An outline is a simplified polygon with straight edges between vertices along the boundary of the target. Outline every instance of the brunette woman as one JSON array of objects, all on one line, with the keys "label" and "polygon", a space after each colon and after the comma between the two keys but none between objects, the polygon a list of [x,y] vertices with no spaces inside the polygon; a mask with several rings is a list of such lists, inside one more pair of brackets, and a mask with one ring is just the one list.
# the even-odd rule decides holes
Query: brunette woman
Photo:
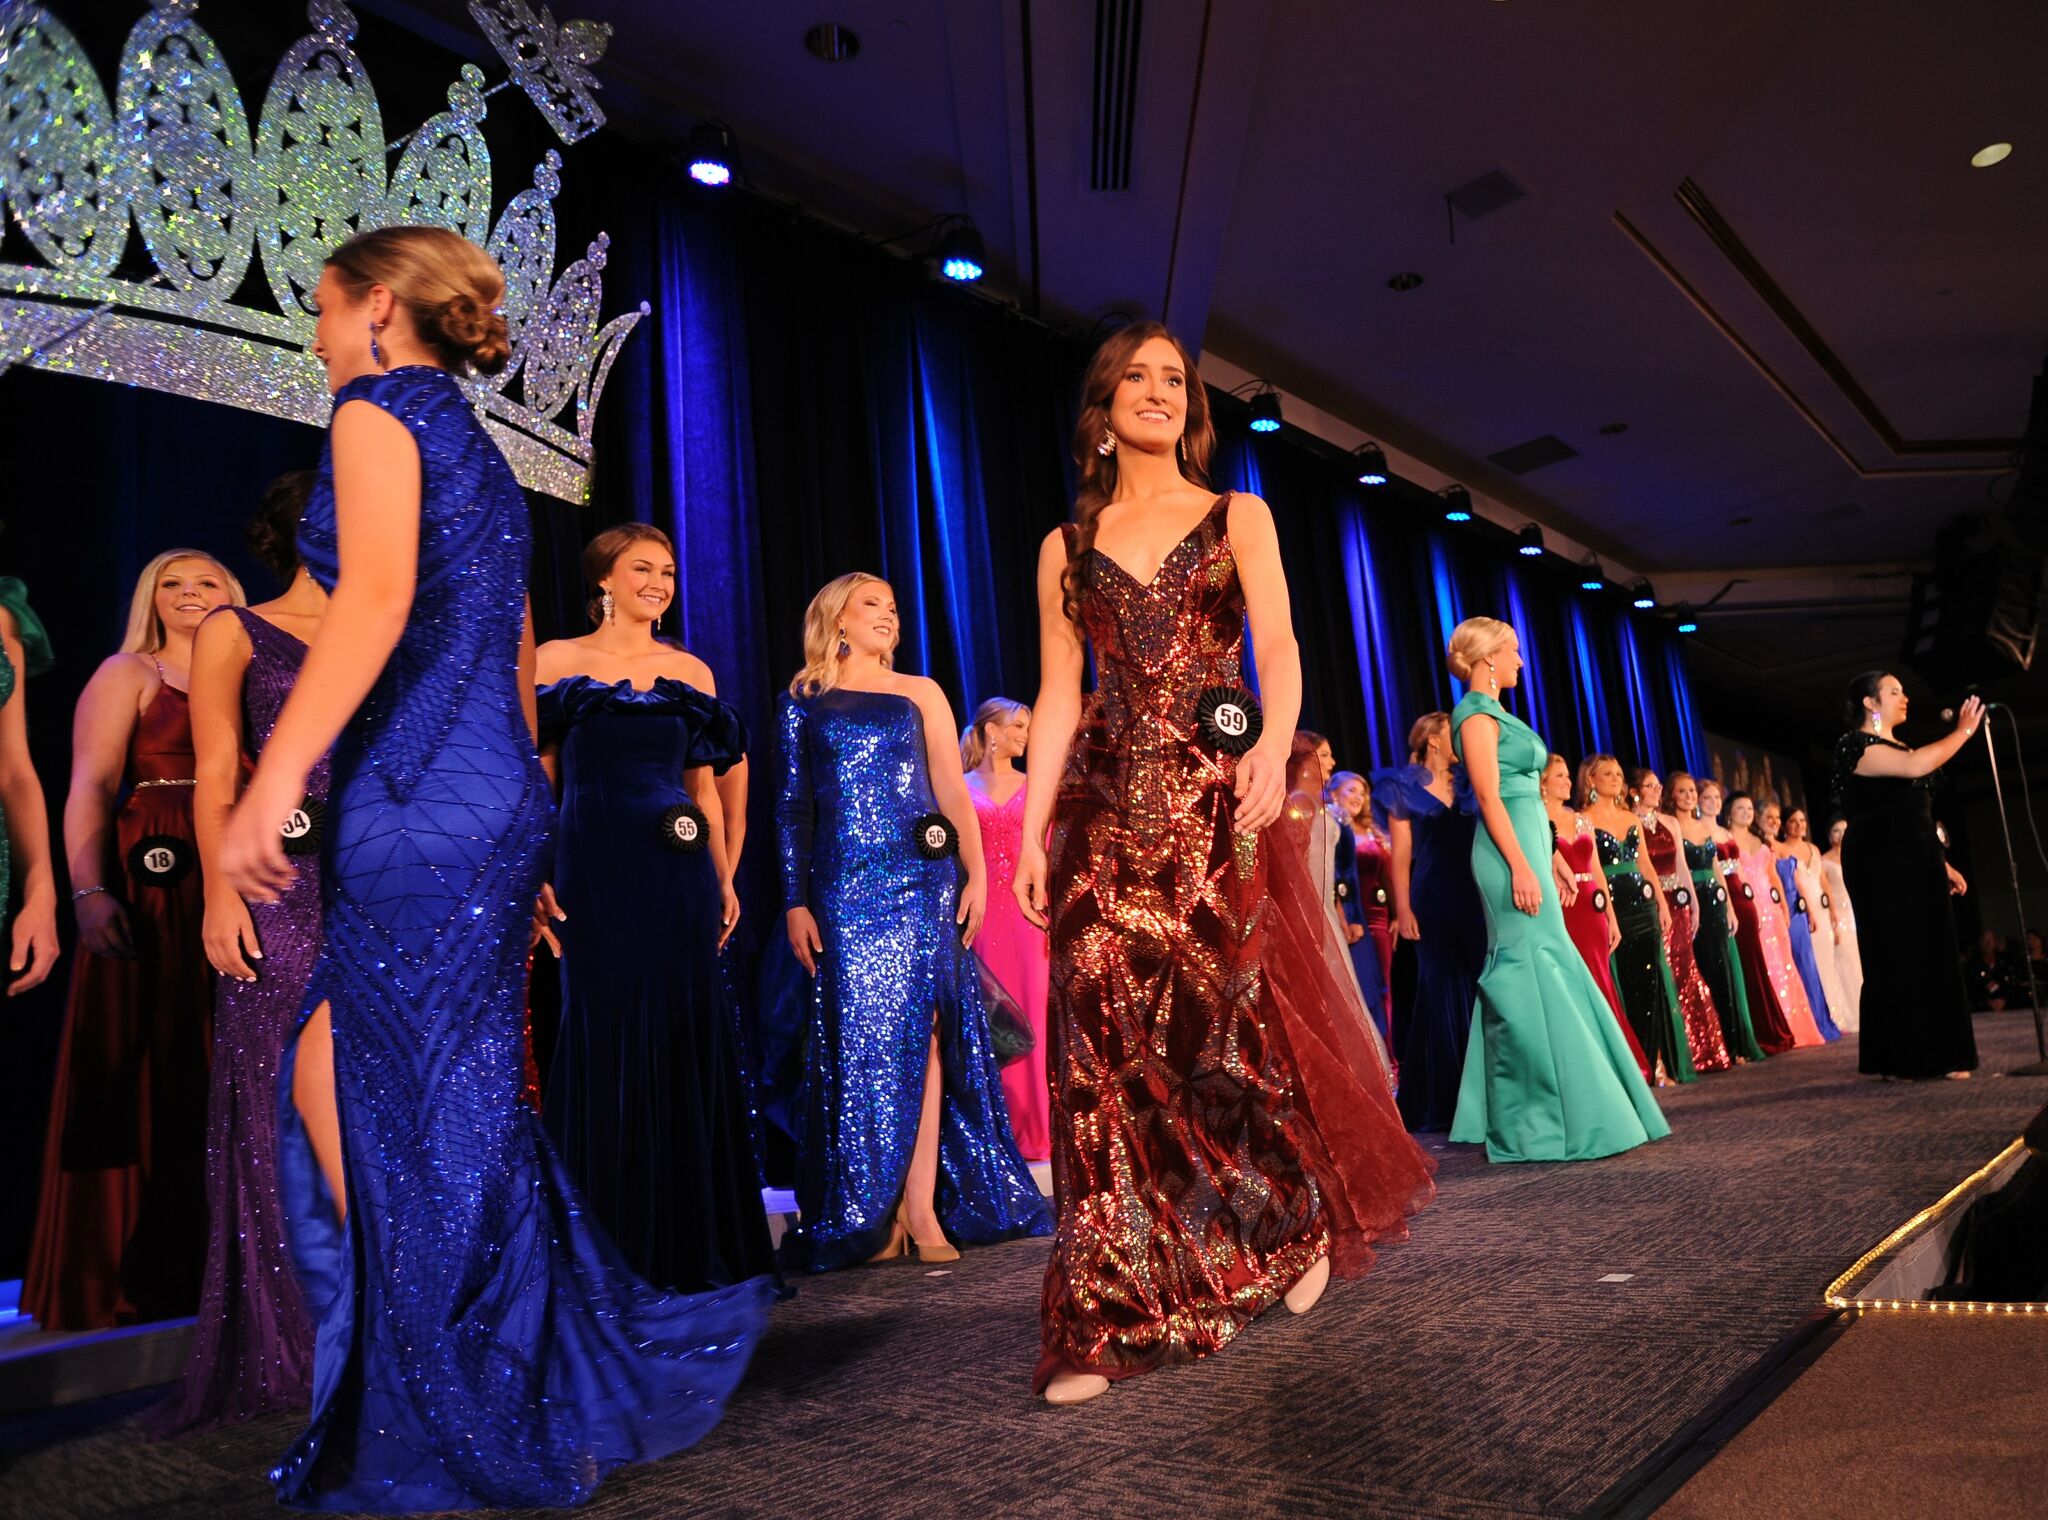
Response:
[{"label": "brunette woman", "polygon": [[1693,936],[1693,956],[1719,1019],[1723,1043],[1735,1063],[1764,1059],[1752,1027],[1729,896],[1716,850],[1724,833],[1715,820],[1722,797],[1717,782],[1701,783],[1685,772],[1675,772],[1668,778],[1668,792],[1683,849],[1698,923]]},{"label": "brunette woman", "polygon": [[1617,990],[1657,1083],[1695,1079],[1686,1030],[1664,944],[1671,911],[1644,847],[1642,824],[1628,804],[1626,777],[1616,758],[1597,753],[1582,760],[1578,778],[1588,820],[1593,826],[1622,938],[1613,956]]},{"label": "brunette woman", "polygon": [[[1371,783],[1357,772],[1337,771],[1326,786],[1325,796],[1345,830],[1339,845],[1339,879],[1344,892],[1344,913],[1355,935],[1347,935],[1353,965],[1370,1007],[1392,1051],[1394,1039],[1391,998],[1393,942],[1391,895],[1386,882],[1391,841],[1373,817]],[[1345,869],[1344,853],[1347,841],[1351,852],[1348,873]]]},{"label": "brunette woman", "polygon": [[102,663],[78,700],[64,829],[80,943],[67,1002],[43,1162],[41,1199],[20,1305],[44,1330],[83,1330],[188,1315],[197,1309],[206,1249],[206,1115],[213,995],[202,939],[203,891],[192,821],[194,762],[188,689],[195,632],[214,607],[245,602],[239,583],[211,554],[176,548],[154,557],[137,580],[121,650]]},{"label": "brunette woman", "polygon": [[1762,1010],[1757,1029],[1759,1043],[1769,1055],[1824,1043],[1810,1009],[1791,952],[1781,908],[1783,891],[1776,872],[1776,858],[1768,841],[1757,831],[1758,811],[1754,798],[1739,792],[1728,798],[1726,815],[1737,872],[1730,889],[1737,912],[1738,943],[1753,993],[1761,989],[1761,997],[1752,997],[1752,1015]]},{"label": "brunette woman", "polygon": [[1668,908],[1665,929],[1666,956],[1679,1001],[1691,1064],[1698,1073],[1722,1071],[1733,1065],[1722,1030],[1722,1020],[1697,963],[1694,942],[1700,917],[1691,874],[1684,857],[1678,819],[1663,810],[1664,787],[1660,778],[1646,767],[1630,772],[1630,786],[1635,795],[1644,844]]},{"label": "brunette woman", "polygon": [[1564,916],[1573,940],[1605,998],[1645,1080],[1651,1077],[1649,1066],[1625,1012],[1613,980],[1610,958],[1622,940],[1592,825],[1568,803],[1573,790],[1569,764],[1562,755],[1551,754],[1541,779],[1542,794],[1557,849],[1572,869],[1577,890],[1572,900],[1564,904]]}]

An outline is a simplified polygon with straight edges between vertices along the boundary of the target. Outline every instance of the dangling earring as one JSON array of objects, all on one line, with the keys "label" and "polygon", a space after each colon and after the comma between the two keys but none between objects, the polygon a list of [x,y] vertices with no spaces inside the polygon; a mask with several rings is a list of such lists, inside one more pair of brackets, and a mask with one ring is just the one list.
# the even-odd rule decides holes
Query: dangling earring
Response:
[{"label": "dangling earring", "polygon": [[1185,435],[1183,434],[1177,441],[1177,456],[1184,464],[1187,458],[1187,449]]},{"label": "dangling earring", "polygon": [[1103,436],[1096,446],[1097,455],[1107,458],[1115,454],[1118,444],[1117,437],[1112,429],[1105,428]]},{"label": "dangling earring", "polygon": [[386,368],[380,347],[377,340],[377,336],[382,324],[373,321],[369,324],[370,340],[370,356],[381,371]]},{"label": "dangling earring", "polygon": [[1500,688],[1497,673],[1493,662],[1489,660],[1485,662],[1489,673],[1489,683],[1496,698]]},{"label": "dangling earring", "polygon": [[842,625],[838,631],[837,656],[842,659],[847,658],[850,654],[850,645],[847,639]]},{"label": "dangling earring", "polygon": [[1871,732],[1881,735],[1883,731],[1883,720],[1880,712],[1873,709],[1867,714],[1867,726]]},{"label": "dangling earring", "polygon": [[607,625],[615,621],[614,612],[615,604],[613,595],[608,588],[601,588],[600,602],[602,614],[602,619]]}]

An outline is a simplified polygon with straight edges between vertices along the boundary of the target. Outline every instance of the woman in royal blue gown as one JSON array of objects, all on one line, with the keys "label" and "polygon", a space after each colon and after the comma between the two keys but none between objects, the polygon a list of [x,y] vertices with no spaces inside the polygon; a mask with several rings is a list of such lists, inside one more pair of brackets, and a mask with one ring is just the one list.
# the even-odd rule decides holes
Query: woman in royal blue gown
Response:
[{"label": "woman in royal blue gown", "polygon": [[591,634],[543,644],[537,656],[543,764],[559,784],[560,811],[552,888],[561,961],[562,1021],[543,1104],[547,1128],[592,1212],[637,1273],[654,1283],[691,1292],[774,1272],[746,1079],[719,955],[740,911],[732,883],[744,824],[747,732],[737,712],[717,698],[712,673],[700,658],[656,637],[659,620],[675,597],[676,559],[670,539],[652,525],[631,522],[596,535],[584,554],[585,577],[596,593]]},{"label": "woman in royal blue gown", "polygon": [[531,532],[521,490],[451,371],[500,369],[508,356],[499,270],[474,244],[440,228],[390,227],[352,237],[332,254],[318,284],[316,348],[335,394],[334,420],[300,541],[304,562],[330,594],[329,610],[221,844],[222,871],[244,896],[271,902],[292,879],[279,832],[318,756],[334,745],[322,851],[323,947],[281,1075],[280,1193],[316,1339],[311,1423],[272,1475],[280,1500],[300,1508],[394,1511],[580,1503],[612,1467],[687,1447],[716,1422],[760,1334],[773,1286],[764,1280],[696,1297],[662,1294],[636,1277],[593,1225],[523,1094],[525,960],[553,811],[534,745],[532,644],[525,589]]},{"label": "woman in royal blue gown", "polygon": [[785,1265],[819,1272],[871,1259],[953,1260],[955,1247],[1050,1231],[1050,1214],[1013,1137],[971,948],[985,908],[986,884],[978,824],[962,773],[951,706],[935,682],[892,669],[900,624],[891,588],[875,577],[854,573],[836,579],[814,596],[805,620],[805,664],[779,706],[783,782],[776,810],[790,948],[812,980],[803,1043],[803,1090],[796,1107],[798,1228],[784,1242]]},{"label": "woman in royal blue gown", "polygon": [[1414,943],[1416,971],[1411,1003],[1395,1015],[1398,1107],[1410,1131],[1448,1130],[1455,1114],[1487,941],[1486,918],[1470,864],[1478,806],[1461,767],[1454,765],[1448,713],[1432,712],[1415,721],[1409,737],[1411,764],[1374,773],[1371,779],[1373,815],[1391,839],[1389,878],[1398,936]]}]

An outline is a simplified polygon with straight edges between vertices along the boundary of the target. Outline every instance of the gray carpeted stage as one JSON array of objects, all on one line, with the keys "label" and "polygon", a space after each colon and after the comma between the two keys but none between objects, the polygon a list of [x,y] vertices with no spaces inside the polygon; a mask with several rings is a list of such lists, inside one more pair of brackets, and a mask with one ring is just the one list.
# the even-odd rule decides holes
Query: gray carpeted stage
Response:
[{"label": "gray carpeted stage", "polygon": [[[585,1513],[603,1516],[1212,1516],[1255,1514],[1456,1517],[1560,1516],[1644,1507],[1678,1436],[1817,1310],[1824,1285],[1870,1244],[1997,1151],[2048,1096],[2048,1082],[1994,1076],[2033,1053],[2026,1015],[1979,1018],[1986,1069],[1971,1083],[1877,1084],[1856,1077],[1853,1039],[1665,1092],[1674,1137],[1621,1158],[1577,1166],[1489,1167],[1474,1148],[1442,1149],[1439,1201],[1365,1281],[1337,1284],[1311,1317],[1270,1316],[1223,1356],[1126,1384],[1092,1406],[1053,1411],[1030,1398],[1042,1241],[971,1253],[951,1271],[879,1266],[806,1282],[778,1320],[726,1422],[692,1453],[615,1478]],[[153,1520],[224,1520],[275,1513],[261,1475],[293,1433],[290,1419],[165,1445],[147,1443],[130,1423],[147,1394],[0,1424],[0,1510],[12,1516],[146,1515]]]}]

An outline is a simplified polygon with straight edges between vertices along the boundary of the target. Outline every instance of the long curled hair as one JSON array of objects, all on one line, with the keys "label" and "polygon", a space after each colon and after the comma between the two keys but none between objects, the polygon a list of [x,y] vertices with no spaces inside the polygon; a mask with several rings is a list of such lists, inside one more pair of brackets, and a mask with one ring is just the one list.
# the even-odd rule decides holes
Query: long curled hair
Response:
[{"label": "long curled hair", "polygon": [[1073,518],[1078,530],[1069,537],[1067,564],[1061,580],[1063,612],[1077,623],[1080,563],[1094,545],[1099,515],[1114,497],[1118,480],[1118,453],[1101,454],[1099,447],[1110,430],[1109,420],[1114,396],[1137,350],[1152,338],[1164,338],[1175,347],[1184,371],[1186,399],[1179,463],[1182,476],[1206,490],[1210,488],[1208,468],[1216,444],[1208,397],[1187,347],[1160,322],[1146,321],[1129,324],[1110,334],[1096,351],[1082,380],[1079,414],[1072,444],[1078,481]]},{"label": "long curled hair", "polygon": [[1020,715],[1028,717],[1032,709],[1026,704],[1000,695],[984,700],[975,711],[972,721],[962,732],[961,753],[963,770],[972,771],[978,767],[988,751],[986,729],[989,724],[1007,724]]},{"label": "long curled hair", "polygon": [[212,566],[228,591],[230,606],[247,606],[247,600],[242,585],[234,574],[211,553],[190,548],[175,548],[160,553],[147,563],[138,577],[131,599],[129,614],[121,649],[125,652],[152,654],[166,647],[167,635],[155,605],[158,583],[170,564],[183,560],[199,561]]},{"label": "long curled hair", "polygon": [[[869,583],[887,584],[881,577],[858,571],[842,575],[824,585],[807,606],[804,623],[804,664],[792,680],[789,689],[793,696],[804,697],[835,688],[839,681],[838,629],[849,599],[860,586]],[[880,661],[887,668],[893,668],[894,642]],[[899,619],[896,632],[900,642],[901,623]]]},{"label": "long curled hair", "polygon": [[1614,764],[1619,767],[1617,758],[1607,753],[1595,753],[1586,756],[1582,759],[1577,775],[1577,786],[1579,794],[1586,805],[1597,799],[1593,781],[1594,771],[1607,764]]}]

